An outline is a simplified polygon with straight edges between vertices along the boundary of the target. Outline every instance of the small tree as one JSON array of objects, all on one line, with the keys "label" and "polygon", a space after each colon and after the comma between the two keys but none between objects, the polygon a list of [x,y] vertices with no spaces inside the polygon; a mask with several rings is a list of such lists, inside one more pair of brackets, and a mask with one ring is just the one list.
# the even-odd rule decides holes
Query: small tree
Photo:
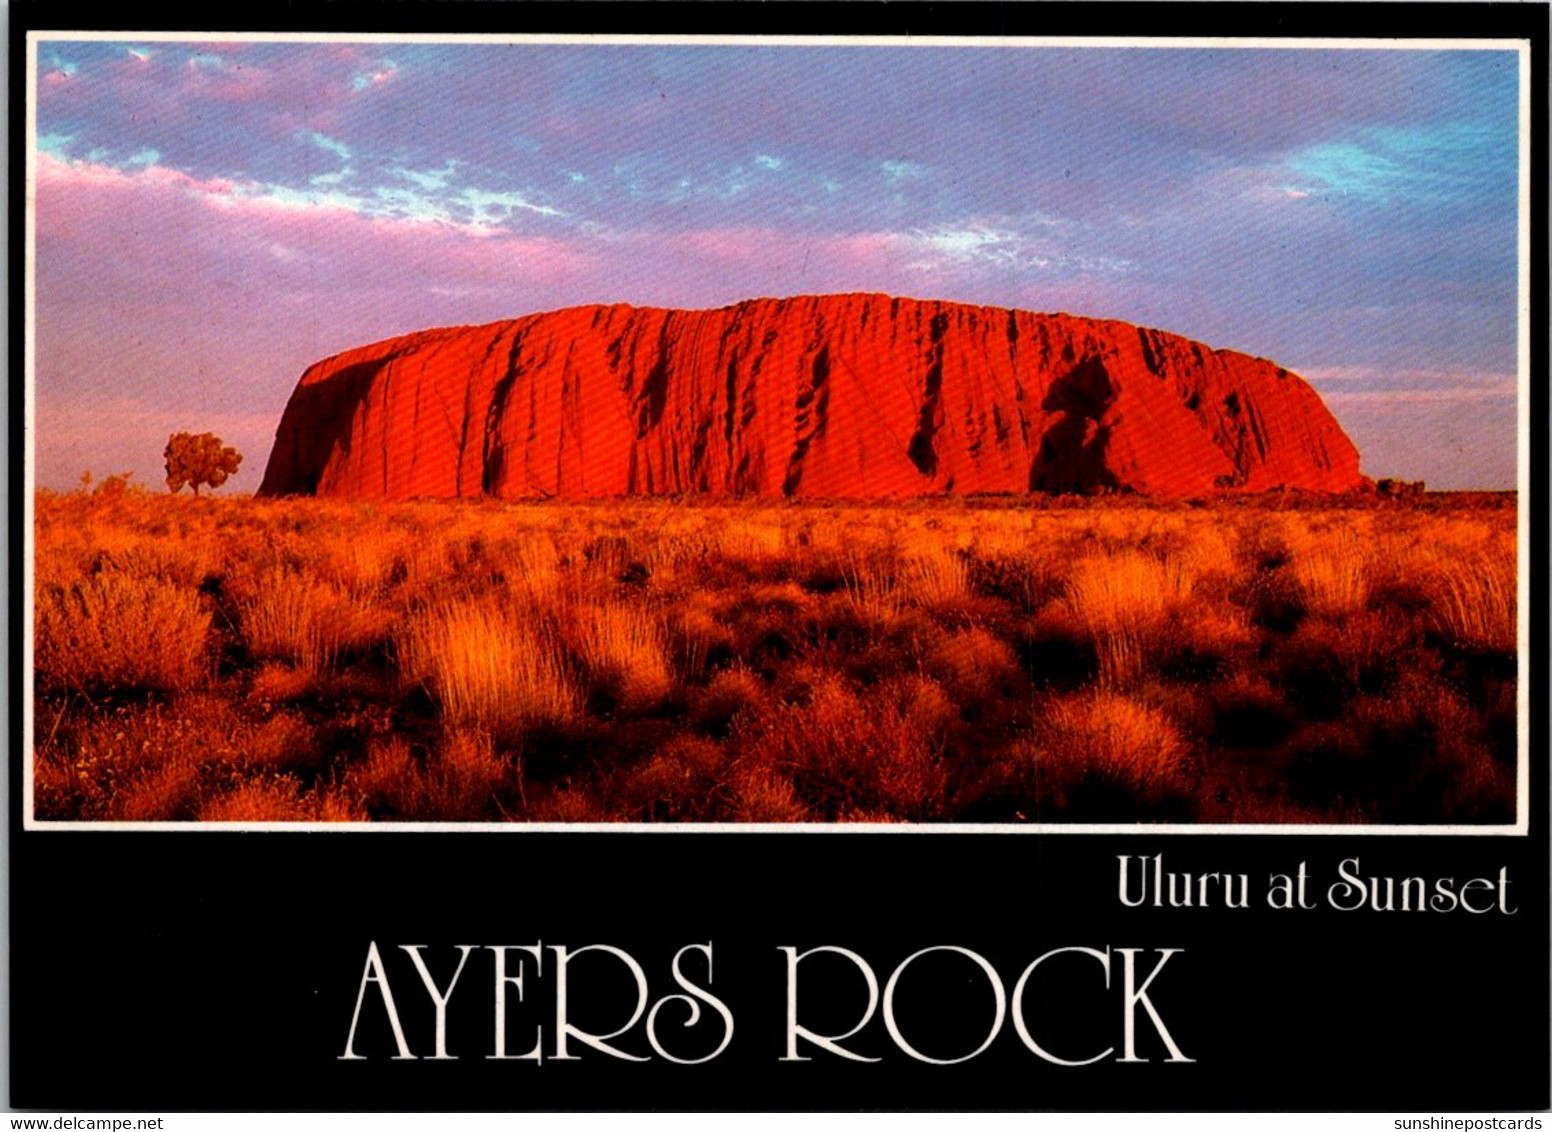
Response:
[{"label": "small tree", "polygon": [[234,448],[224,445],[220,438],[211,433],[196,434],[178,433],[171,436],[165,451],[166,481],[171,492],[176,493],[186,484],[190,485],[197,497],[201,484],[218,487],[237,471],[243,457]]}]

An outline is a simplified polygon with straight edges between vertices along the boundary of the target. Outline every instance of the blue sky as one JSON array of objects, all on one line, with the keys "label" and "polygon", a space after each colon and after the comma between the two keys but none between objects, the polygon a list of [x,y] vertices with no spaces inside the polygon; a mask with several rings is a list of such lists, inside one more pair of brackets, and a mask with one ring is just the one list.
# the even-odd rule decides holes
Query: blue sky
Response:
[{"label": "blue sky", "polygon": [[1514,478],[1518,58],[1507,51],[533,45],[529,44],[44,42],[38,46],[37,362],[40,484],[69,487],[87,467],[160,484],[160,451],[170,430],[214,428],[248,455],[232,491],[256,486],[284,403],[306,363],[362,342],[436,325],[484,322],[589,301],[708,307],[759,295],[865,290],[1127,319],[1277,360],[1312,380],[1364,453],[1364,470],[1454,487],[1512,487]]}]

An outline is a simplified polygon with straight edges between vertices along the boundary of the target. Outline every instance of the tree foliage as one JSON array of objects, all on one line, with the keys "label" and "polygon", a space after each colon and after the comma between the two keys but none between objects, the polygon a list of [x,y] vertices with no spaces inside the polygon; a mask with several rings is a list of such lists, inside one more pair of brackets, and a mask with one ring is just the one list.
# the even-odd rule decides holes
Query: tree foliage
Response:
[{"label": "tree foliage", "polygon": [[224,445],[220,438],[212,433],[176,433],[171,436],[165,451],[166,481],[170,491],[176,493],[186,484],[190,485],[197,497],[201,484],[219,488],[237,470],[243,458],[235,448]]}]

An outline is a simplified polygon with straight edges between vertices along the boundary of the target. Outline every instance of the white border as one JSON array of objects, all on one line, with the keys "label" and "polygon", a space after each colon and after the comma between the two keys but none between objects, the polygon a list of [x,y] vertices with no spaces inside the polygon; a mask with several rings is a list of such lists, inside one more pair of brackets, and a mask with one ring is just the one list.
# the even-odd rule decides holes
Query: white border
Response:
[{"label": "white border", "polygon": [[[126,32],[32,31],[27,34],[26,204],[24,309],[25,419],[23,610],[23,683],[24,831],[444,833],[778,833],[1011,835],[1016,834],[1525,836],[1529,832],[1529,695],[1530,414],[1530,183],[1531,67],[1530,42],[1519,39],[1347,39],[1227,37],[911,37],[547,35]],[[32,628],[34,624],[35,334],[37,56],[42,43],[82,41],[120,43],[165,42],[363,43],[505,45],[890,48],[1240,49],[1438,51],[1515,51],[1518,57],[1519,102],[1517,410],[1518,634],[1516,821],[1513,825],[1220,824],[1004,823],[687,823],[167,822],[39,821],[33,814],[34,678]]]}]

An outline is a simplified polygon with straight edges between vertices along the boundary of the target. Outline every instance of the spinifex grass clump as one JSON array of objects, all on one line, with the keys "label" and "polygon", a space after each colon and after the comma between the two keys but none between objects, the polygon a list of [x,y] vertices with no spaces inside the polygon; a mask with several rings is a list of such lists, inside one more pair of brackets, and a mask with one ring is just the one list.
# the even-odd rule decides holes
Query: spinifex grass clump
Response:
[{"label": "spinifex grass clump", "polygon": [[39,818],[120,821],[1318,822],[1501,823],[1515,817],[1519,688],[1515,508],[1505,497],[1428,497],[1404,503],[1284,497],[1191,507],[1134,500],[923,501],[843,505],[662,501],[352,504],[308,499],[178,498],[127,490],[36,497],[32,801]]},{"label": "spinifex grass clump", "polygon": [[571,626],[577,652],[592,686],[627,711],[643,711],[658,707],[673,690],[674,683],[661,628],[648,609],[615,601],[581,606],[568,611],[566,622]]},{"label": "spinifex grass clump", "polygon": [[1175,801],[1175,817],[1188,815],[1190,745],[1166,712],[1109,690],[1048,700],[1039,714],[1031,735],[1014,749],[1034,810],[1049,818],[1108,822],[1135,821]]},{"label": "spinifex grass clump", "polygon": [[176,691],[198,686],[208,678],[211,611],[201,593],[155,575],[143,576],[113,567],[64,582],[46,582],[40,569],[36,597],[34,658],[41,688],[48,691]]},{"label": "spinifex grass clump", "polygon": [[871,814],[913,820],[930,820],[942,817],[947,777],[942,761],[943,738],[952,710],[940,688],[928,679],[913,677],[890,682],[864,695],[836,679],[823,679],[801,701],[775,706],[750,723],[734,743],[746,792],[750,784],[764,794],[776,780],[788,780],[809,807],[809,820],[837,820]]},{"label": "spinifex grass clump", "polygon": [[1122,550],[1078,560],[1068,578],[1065,606],[1093,644],[1099,661],[1101,679],[1110,686],[1124,686],[1134,681],[1166,645],[1172,621],[1191,594],[1196,572],[1187,563],[1130,550]]},{"label": "spinifex grass clump", "polygon": [[463,600],[434,605],[405,617],[398,640],[400,670],[406,681],[424,687],[440,705],[444,718],[452,724],[479,727],[507,741],[517,741],[534,728],[563,728],[579,716],[582,700],[581,688],[561,648],[554,629],[538,611],[498,599]]},{"label": "spinifex grass clump", "polygon": [[1430,627],[1443,639],[1468,648],[1511,655],[1516,649],[1518,607],[1516,581],[1516,564],[1512,548],[1498,545],[1439,564],[1439,568],[1427,583],[1431,599]]},{"label": "spinifex grass clump", "polygon": [[295,570],[273,568],[259,572],[236,602],[243,639],[251,656],[258,660],[277,660],[291,663],[310,675],[321,676],[334,671],[347,651],[369,647],[384,639],[382,621],[363,600],[317,577]]}]

